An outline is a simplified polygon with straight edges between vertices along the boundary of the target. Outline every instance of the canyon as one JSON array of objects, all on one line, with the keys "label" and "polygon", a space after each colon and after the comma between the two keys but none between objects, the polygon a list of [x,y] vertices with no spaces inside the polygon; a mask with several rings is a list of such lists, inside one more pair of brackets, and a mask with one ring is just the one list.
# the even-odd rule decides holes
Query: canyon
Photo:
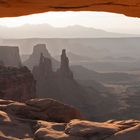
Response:
[{"label": "canyon", "polygon": [[[140,125],[139,116],[135,120],[129,118],[135,118],[135,113],[133,117],[133,114],[132,108],[138,116],[139,114],[138,110],[139,97],[137,93],[138,89],[137,88],[136,93],[128,97],[126,101],[130,106],[128,110],[118,110],[119,108],[117,100],[117,96],[115,96],[108,91],[103,85],[95,81],[92,81],[94,86],[89,88],[87,81],[85,85],[85,83],[77,80],[71,69],[69,59],[67,56],[65,48],[62,50],[60,62],[54,59],[46,49],[46,46],[42,44],[35,45],[33,53],[28,60],[36,60],[31,73],[31,72],[27,67],[22,65],[12,66],[12,62],[8,67],[1,59],[0,66],[0,124],[1,122],[0,131],[0,140],[17,140],[21,139],[30,140],[58,140],[56,139],[65,140],[132,140],[135,136],[135,140],[140,140],[139,130],[140,132]],[[53,63],[52,59],[58,62],[58,68],[54,70],[53,67]],[[131,94],[134,90],[132,88],[127,88]],[[132,102],[136,102],[134,106]],[[125,119],[120,121],[123,117]],[[16,59],[20,60],[18,57]]]},{"label": "canyon", "polygon": [[[36,81],[36,88],[37,97],[42,98],[52,98],[77,107],[84,116],[84,117],[88,119],[93,120],[93,118],[97,120],[100,120],[109,118],[107,114],[114,114],[115,110],[117,112],[119,104],[114,100],[115,96],[107,92],[105,88],[105,86],[101,92],[99,87],[103,87],[97,82],[95,86],[90,89],[89,87],[85,87],[78,82],[77,81],[74,76],[73,72],[71,70],[68,57],[67,56],[66,51],[67,50],[63,49],[61,55],[60,66],[54,71],[52,66],[53,62],[52,62],[51,58],[43,56],[44,52],[43,50],[41,54],[40,55],[40,59],[36,62],[38,62],[38,65],[34,66],[32,72]],[[105,102],[101,109],[100,106],[99,108],[101,102]],[[106,110],[109,109],[109,111]],[[115,115],[112,116],[115,117]]]},{"label": "canyon", "polygon": [[[61,62],[56,61],[46,50],[46,55],[39,51],[38,46],[44,46],[43,49],[45,48],[45,44],[39,44],[34,48],[40,53],[36,54],[32,54],[26,62],[30,70],[28,68],[22,65],[19,54],[19,51],[17,47],[12,47],[4,46],[0,47],[0,122],[0,140],[75,140],[140,140],[139,102],[139,85],[137,80],[134,84],[135,78],[131,74],[133,80],[128,82],[133,85],[122,92],[127,92],[129,96],[125,96],[129,110],[115,110],[118,104],[116,101],[117,97],[109,93],[104,86],[96,81],[91,81],[94,83],[94,87],[88,85],[87,80],[86,83],[88,88],[85,89],[82,85],[86,84],[74,78],[76,77],[71,70],[69,64],[69,60],[64,49],[62,52]],[[124,0],[126,1],[104,0],[99,1],[79,0],[76,2],[72,0],[67,1],[63,0],[58,1],[54,0],[49,1],[43,0],[38,1],[28,0],[0,0],[0,16],[3,17],[18,16],[49,11],[66,11],[70,10],[75,11],[103,11],[120,13],[129,16],[140,17],[140,7],[139,0]],[[124,120],[118,120],[120,118],[112,119],[121,115],[121,119],[126,115],[128,118],[137,116],[138,120],[134,119]],[[106,120],[110,117],[111,120],[99,122],[95,121],[102,117]],[[99,92],[97,87],[101,87],[104,92]],[[46,90],[39,93],[38,90],[42,88]],[[92,112],[92,121],[86,120],[90,118]],[[78,100],[80,96],[82,97],[81,102]],[[30,71],[33,67],[33,75]],[[90,71],[91,75],[95,71]],[[25,44],[29,44],[25,40]],[[37,60],[33,59],[37,56]],[[56,67],[54,67],[54,63],[56,63]],[[58,99],[50,99],[53,97]],[[126,84],[126,80],[123,84]],[[60,93],[66,93],[61,95]],[[60,102],[64,100],[64,103]],[[40,61],[36,62],[40,59]]]}]

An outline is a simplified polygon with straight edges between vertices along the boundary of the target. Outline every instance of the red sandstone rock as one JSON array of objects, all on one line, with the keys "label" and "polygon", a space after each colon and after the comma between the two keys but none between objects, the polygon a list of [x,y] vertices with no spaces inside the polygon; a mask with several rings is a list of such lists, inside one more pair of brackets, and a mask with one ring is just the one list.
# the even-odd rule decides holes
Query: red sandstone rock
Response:
[{"label": "red sandstone rock", "polygon": [[31,123],[23,122],[22,122],[16,119],[16,117],[15,117],[10,114],[0,111],[0,140],[17,140],[21,139],[28,140],[33,140],[34,134],[33,136],[32,130],[30,124]]},{"label": "red sandstone rock", "polygon": [[[134,120],[118,121],[112,120],[105,122],[94,122],[83,120],[78,120],[76,119],[72,120],[68,123],[58,123],[54,121],[60,120],[61,117],[66,119],[72,114],[68,114],[72,111],[65,112],[64,110],[73,110],[73,108],[69,106],[53,100],[51,99],[32,99],[34,100],[27,101],[26,104],[9,100],[0,100],[0,140],[21,140],[19,139],[26,140],[81,140],[135,140],[140,140],[140,121]],[[46,115],[48,121],[50,116],[47,116],[47,114],[48,108],[51,108],[51,113],[56,117],[50,118],[55,122],[42,121],[45,119],[41,116],[41,112],[45,117]],[[61,116],[56,112],[61,112]]]},{"label": "red sandstone rock", "polygon": [[38,121],[37,125],[39,128],[35,133],[35,138],[37,138],[37,140],[57,140],[55,139],[60,140],[86,140],[86,138],[81,137],[71,136],[67,134],[64,132],[66,124],[62,123],[55,123],[51,122],[50,124],[50,122]]},{"label": "red sandstone rock", "polygon": [[95,122],[85,121],[77,120],[73,120],[68,124],[67,125],[67,126],[65,130],[66,133],[73,136],[89,137],[94,137],[94,134],[96,137],[96,133],[97,134],[103,138],[107,137],[108,135],[112,135],[117,132],[119,131],[119,129],[116,125],[112,125],[108,123],[101,123]]},{"label": "red sandstone rock", "polygon": [[75,108],[71,106],[69,106],[67,105],[52,99],[47,99],[48,98],[44,99],[33,99],[29,101],[28,101],[25,103],[29,106],[38,108],[41,111],[48,116],[49,120],[59,122],[68,122],[73,119],[76,118],[81,118],[80,112]]},{"label": "red sandstone rock", "polygon": [[35,81],[30,71],[25,67],[16,68],[14,67],[10,67],[0,66],[0,97],[1,99],[5,99],[19,101],[25,101],[36,97],[35,90]]},{"label": "red sandstone rock", "polygon": [[127,16],[140,17],[140,7],[139,0],[93,0],[69,0],[0,0],[0,17],[1,17],[20,16],[25,15],[38,13],[50,11],[102,11],[119,13],[127,15]]},{"label": "red sandstone rock", "polygon": [[18,117],[26,119],[39,120],[45,120],[57,122],[68,122],[73,119],[80,118],[81,118],[80,112],[76,109],[75,108],[64,104],[52,99],[34,99],[27,101],[25,105],[25,103],[15,102],[9,102],[11,101],[4,102],[4,100],[0,100],[0,110],[2,110],[14,115],[18,116]]},{"label": "red sandstone rock", "polygon": [[139,124],[135,126],[121,131],[115,134],[115,135],[108,139],[106,140],[134,140],[132,139],[136,140],[140,140],[140,124]]}]

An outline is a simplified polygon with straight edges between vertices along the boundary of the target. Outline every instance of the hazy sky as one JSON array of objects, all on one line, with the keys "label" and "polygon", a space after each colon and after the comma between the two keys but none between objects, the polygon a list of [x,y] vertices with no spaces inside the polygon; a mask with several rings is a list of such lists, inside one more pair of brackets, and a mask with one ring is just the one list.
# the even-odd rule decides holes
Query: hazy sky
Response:
[{"label": "hazy sky", "polygon": [[74,25],[81,25],[89,27],[95,27],[93,28],[103,29],[107,31],[117,32],[124,33],[136,34],[140,34],[140,18],[135,18],[129,17],[123,16],[125,15],[111,13],[101,12],[49,12],[47,13],[37,14],[26,16],[11,18],[0,18],[0,26],[6,26],[11,27],[20,26],[26,24],[40,24],[47,23],[53,26],[58,27],[62,27]]}]

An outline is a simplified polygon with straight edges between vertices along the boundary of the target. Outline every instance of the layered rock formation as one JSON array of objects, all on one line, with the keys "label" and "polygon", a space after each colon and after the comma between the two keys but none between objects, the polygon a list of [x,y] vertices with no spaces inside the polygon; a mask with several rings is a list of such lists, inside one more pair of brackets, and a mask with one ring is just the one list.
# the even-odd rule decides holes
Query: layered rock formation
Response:
[{"label": "layered rock formation", "polygon": [[19,48],[18,47],[14,47],[10,46],[12,47],[8,46],[0,46],[0,61],[2,61],[6,67],[7,66],[20,67],[21,66],[21,62],[19,52]]},{"label": "layered rock formation", "polygon": [[[83,114],[85,118],[97,120],[105,120],[109,118],[110,116],[112,117],[114,118],[115,117],[114,112],[118,111],[117,110],[117,100],[115,101],[114,99],[115,97],[109,93],[101,92],[97,90],[99,88],[92,88],[94,87],[88,88],[84,88],[86,87],[82,86],[74,79],[72,71],[70,70],[68,57],[66,55],[66,51],[62,49],[61,61],[60,68],[56,71],[54,72],[52,68],[51,59],[44,57],[41,53],[39,65],[34,67],[32,72],[37,82],[37,97],[42,98],[52,98],[74,106],[78,108]],[[113,112],[112,116],[111,115],[112,113]]]},{"label": "layered rock formation", "polygon": [[92,1],[88,0],[76,0],[78,1],[70,0],[58,0],[60,1],[52,0],[42,0],[38,1],[30,0],[7,0],[0,0],[0,16],[3,17],[16,16],[20,16],[29,14],[33,14],[38,13],[50,11],[101,11],[112,12],[121,13],[129,16],[140,17],[140,7],[139,0],[117,0],[119,1],[113,0],[96,0]]},{"label": "layered rock formation", "polygon": [[38,44],[33,47],[33,52],[28,59],[24,62],[23,63],[23,64],[32,70],[33,67],[39,64],[40,56],[41,52],[43,55],[44,56],[51,59],[52,61],[53,68],[56,69],[58,67],[59,63],[53,58],[51,56],[47,49],[45,44]]},{"label": "layered rock formation", "polygon": [[86,97],[84,89],[74,80],[73,75],[69,67],[69,61],[66,55],[65,50],[62,51],[61,60],[61,65],[59,69],[55,72],[53,71],[52,66],[51,59],[43,56],[43,54],[41,53],[39,65],[34,67],[32,72],[37,82],[37,97],[44,98],[51,98],[59,100],[65,103],[67,103],[73,105],[82,109],[86,106]]},{"label": "layered rock formation", "polygon": [[9,100],[0,100],[0,140],[17,140],[21,139],[28,140],[81,140],[140,140],[140,121],[134,120],[126,120],[120,121],[112,120],[105,122],[90,122],[92,121],[80,120],[81,116],[78,110],[72,107],[52,99],[34,99],[30,100],[25,102],[27,103],[22,103]]},{"label": "layered rock formation", "polygon": [[19,101],[25,101],[36,97],[35,89],[35,81],[31,73],[28,69],[29,68],[23,67],[18,68],[12,67],[7,67],[0,65],[0,98],[3,99],[7,99]]}]

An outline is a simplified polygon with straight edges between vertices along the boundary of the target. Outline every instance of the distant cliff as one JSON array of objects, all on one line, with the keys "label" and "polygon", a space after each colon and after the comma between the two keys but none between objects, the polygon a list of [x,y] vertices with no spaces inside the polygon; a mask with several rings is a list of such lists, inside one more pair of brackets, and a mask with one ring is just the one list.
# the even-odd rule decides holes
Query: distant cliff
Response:
[{"label": "distant cliff", "polygon": [[53,68],[56,69],[58,67],[59,63],[58,61],[51,57],[51,56],[47,49],[45,44],[38,44],[33,47],[33,52],[32,53],[27,60],[23,62],[24,65],[31,69],[35,66],[39,64],[40,55],[41,53],[46,57],[51,59],[52,61]]},{"label": "distant cliff", "polygon": [[25,101],[36,97],[36,92],[35,94],[36,86],[35,81],[32,74],[31,73],[28,69],[29,68],[23,67],[18,68],[12,67],[6,67],[2,65],[0,65],[0,98],[2,99],[6,99],[18,101]]},{"label": "distant cliff", "polygon": [[8,66],[19,67],[21,66],[21,62],[19,52],[19,48],[17,47],[4,46],[0,46],[0,62],[1,60],[4,64],[4,65]]}]

